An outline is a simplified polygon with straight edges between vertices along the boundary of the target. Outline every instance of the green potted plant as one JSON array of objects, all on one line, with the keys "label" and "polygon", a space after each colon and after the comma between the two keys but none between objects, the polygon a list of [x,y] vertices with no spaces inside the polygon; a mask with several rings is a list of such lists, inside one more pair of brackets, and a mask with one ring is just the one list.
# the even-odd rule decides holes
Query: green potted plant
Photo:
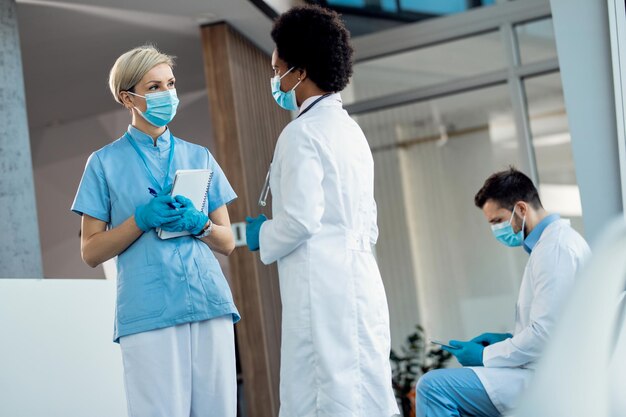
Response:
[{"label": "green potted plant", "polygon": [[394,392],[401,405],[403,416],[408,417],[414,416],[414,391],[416,382],[422,375],[431,370],[436,369],[443,368],[451,356],[451,354],[429,343],[425,340],[423,327],[417,324],[415,332],[407,336],[405,344],[401,347],[399,352],[392,349],[390,357],[392,368],[392,380]]}]

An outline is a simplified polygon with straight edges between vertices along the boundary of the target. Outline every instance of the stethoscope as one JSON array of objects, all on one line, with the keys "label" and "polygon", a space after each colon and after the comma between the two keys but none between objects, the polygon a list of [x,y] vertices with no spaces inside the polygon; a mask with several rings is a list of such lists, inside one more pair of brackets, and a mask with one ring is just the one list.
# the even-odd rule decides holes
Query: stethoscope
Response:
[{"label": "stethoscope", "polygon": [[[267,172],[265,181],[257,204],[261,207],[265,207],[267,203],[267,199],[270,189],[270,185],[271,163]],[[303,115],[311,109],[319,102],[323,99],[331,95],[333,93],[327,93],[318,98],[309,106],[298,115],[296,119]]]}]

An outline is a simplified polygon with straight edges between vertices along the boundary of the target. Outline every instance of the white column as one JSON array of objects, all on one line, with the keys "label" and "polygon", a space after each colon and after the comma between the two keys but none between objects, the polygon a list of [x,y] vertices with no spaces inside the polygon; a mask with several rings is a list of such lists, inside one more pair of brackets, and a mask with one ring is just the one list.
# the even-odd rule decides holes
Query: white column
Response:
[{"label": "white column", "polygon": [[610,220],[620,215],[623,211],[616,123],[607,4],[605,0],[550,0],[566,106],[571,135],[576,174],[581,194],[584,227],[587,238],[592,244]]},{"label": "white column", "polygon": [[42,277],[42,269],[41,254],[35,197],[23,78],[15,0],[0,0],[0,237],[0,278]]}]

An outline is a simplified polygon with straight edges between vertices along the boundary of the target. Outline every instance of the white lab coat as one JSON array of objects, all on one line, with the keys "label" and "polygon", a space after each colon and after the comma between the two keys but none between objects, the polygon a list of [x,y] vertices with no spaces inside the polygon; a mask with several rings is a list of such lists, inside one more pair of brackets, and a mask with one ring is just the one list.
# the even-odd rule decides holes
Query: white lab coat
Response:
[{"label": "white lab coat", "polygon": [[531,253],[524,272],[516,308],[516,320],[514,337],[485,348],[483,355],[484,367],[472,367],[481,381],[495,407],[502,413],[511,410],[533,376],[534,363],[539,359],[550,336],[553,331],[563,304],[573,287],[578,270],[590,254],[590,250],[584,239],[572,228],[568,220],[557,220],[546,227]]},{"label": "white lab coat", "polygon": [[[277,261],[283,309],[280,384],[280,417],[389,417],[399,413],[391,386],[389,317],[385,291],[371,247],[377,241],[376,208],[373,193],[373,158],[364,134],[343,108],[340,95],[334,94],[321,100],[307,112],[287,126],[278,139],[271,168],[270,184],[273,202],[273,218],[264,223],[260,231],[260,256],[265,265]],[[308,99],[301,108],[306,108],[314,99]]]}]

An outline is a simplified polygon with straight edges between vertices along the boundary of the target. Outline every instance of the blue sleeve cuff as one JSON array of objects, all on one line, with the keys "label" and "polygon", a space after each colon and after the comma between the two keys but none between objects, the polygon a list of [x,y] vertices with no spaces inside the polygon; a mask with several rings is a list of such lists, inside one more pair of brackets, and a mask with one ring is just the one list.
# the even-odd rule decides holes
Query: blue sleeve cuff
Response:
[{"label": "blue sleeve cuff", "polygon": [[219,199],[211,202],[210,206],[211,212],[210,210],[209,214],[221,207],[225,205],[228,205],[238,198],[236,194],[232,194],[227,196],[223,196]]},{"label": "blue sleeve cuff", "polygon": [[109,213],[91,209],[89,208],[84,208],[79,206],[75,206],[71,208],[73,212],[81,216],[84,214],[88,215],[109,224],[110,220]]}]

